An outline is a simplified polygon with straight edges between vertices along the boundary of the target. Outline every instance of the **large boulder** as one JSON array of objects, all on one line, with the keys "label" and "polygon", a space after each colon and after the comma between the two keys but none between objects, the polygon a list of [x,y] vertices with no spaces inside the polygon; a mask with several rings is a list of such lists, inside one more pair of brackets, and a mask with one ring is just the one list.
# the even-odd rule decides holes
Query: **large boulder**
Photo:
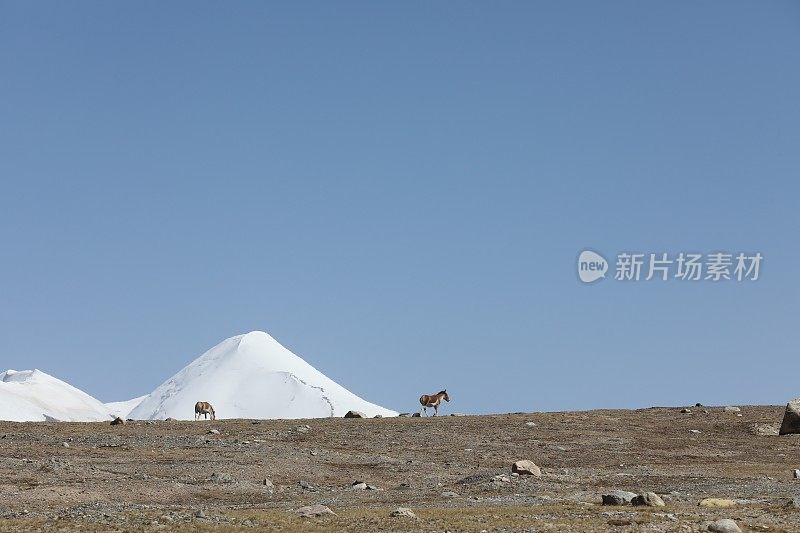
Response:
[{"label": "large boulder", "polygon": [[793,434],[800,434],[800,398],[789,401],[787,405],[779,432],[780,435]]},{"label": "large boulder", "polygon": [[541,477],[541,471],[539,467],[532,461],[528,460],[518,460],[512,464],[512,473],[516,473],[520,475],[531,475],[537,477]]},{"label": "large boulder", "polygon": [[742,533],[742,531],[735,521],[731,519],[721,519],[708,525],[708,529],[710,532],[719,533]]},{"label": "large boulder", "polygon": [[636,496],[631,500],[631,504],[635,506],[664,507],[665,505],[664,501],[656,494],[652,492],[646,492]]},{"label": "large boulder", "polygon": [[633,498],[637,497],[637,494],[632,492],[620,490],[615,490],[602,495],[602,505],[623,505],[630,504]]},{"label": "large boulder", "polygon": [[367,416],[362,412],[354,410],[349,410],[344,416],[344,418],[367,418]]}]

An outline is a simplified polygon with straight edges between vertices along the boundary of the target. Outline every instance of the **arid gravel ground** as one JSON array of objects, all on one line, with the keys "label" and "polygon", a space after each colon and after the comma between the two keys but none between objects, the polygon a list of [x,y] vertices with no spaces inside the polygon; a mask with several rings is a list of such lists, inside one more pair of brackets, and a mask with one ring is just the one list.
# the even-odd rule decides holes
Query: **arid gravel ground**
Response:
[{"label": "arid gravel ground", "polygon": [[[223,530],[246,528],[291,530],[586,531],[706,531],[711,520],[733,518],[744,531],[800,531],[800,479],[793,479],[793,469],[800,468],[800,435],[777,437],[783,406],[741,406],[741,416],[718,407],[690,407],[692,413],[680,413],[680,408],[417,418],[284,420],[272,421],[131,422],[116,427],[105,423],[0,423],[0,531]],[[666,501],[666,507],[602,506],[600,495],[614,489],[656,492]],[[529,458],[542,468],[542,477],[510,475],[512,461]],[[326,505],[336,514],[302,519],[294,510],[313,503]],[[703,498],[734,499],[732,508],[708,508],[697,505]],[[409,507],[417,518],[391,517],[397,507]],[[356,490],[350,485],[362,480],[376,489]]]}]

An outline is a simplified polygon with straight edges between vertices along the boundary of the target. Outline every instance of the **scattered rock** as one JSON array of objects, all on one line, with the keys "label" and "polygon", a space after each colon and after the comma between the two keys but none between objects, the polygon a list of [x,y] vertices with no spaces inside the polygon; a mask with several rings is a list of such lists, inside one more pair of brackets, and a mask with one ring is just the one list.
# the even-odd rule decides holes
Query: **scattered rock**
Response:
[{"label": "scattered rock", "polygon": [[615,490],[608,493],[602,495],[602,505],[625,505],[630,503],[637,496],[635,493],[621,490]]},{"label": "scattered rock", "polygon": [[692,412],[691,410],[687,408],[682,408],[680,412],[686,414],[691,414]]},{"label": "scattered rock", "polygon": [[441,495],[444,497],[458,497],[459,495],[458,493],[451,491],[446,491],[441,493]]},{"label": "scattered rock", "polygon": [[725,412],[735,412],[737,413],[741,411],[742,410],[738,407],[734,406],[725,406],[723,410]]},{"label": "scattered rock", "polygon": [[274,484],[273,483],[269,478],[265,478],[262,483],[262,484],[270,489],[274,488]]},{"label": "scattered rock", "polygon": [[68,442],[62,442],[62,446],[66,448],[69,448],[70,446]]},{"label": "scattered rock", "polygon": [[800,509],[800,497],[790,498],[786,503],[786,506],[792,508],[796,509]]},{"label": "scattered rock", "polygon": [[353,410],[349,410],[344,416],[344,418],[367,418],[367,416],[362,412]]},{"label": "scattered rock", "polygon": [[125,420],[120,417],[117,417],[109,423],[113,426],[118,425],[123,425],[127,422]]},{"label": "scattered rock", "polygon": [[322,516],[327,514],[336,515],[331,509],[324,505],[318,504],[306,506],[300,508],[295,511],[300,517],[307,518]]},{"label": "scattered rock", "polygon": [[712,523],[708,526],[708,530],[712,532],[719,533],[742,533],[742,531],[733,519],[721,519]]},{"label": "scattered rock", "polygon": [[411,415],[413,417],[421,417],[421,413],[417,412],[416,412]]},{"label": "scattered rock", "polygon": [[351,484],[351,488],[354,490],[366,490],[368,485],[365,482],[361,481],[355,481]]},{"label": "scattered rock", "polygon": [[410,508],[400,507],[390,513],[390,516],[394,517],[403,518],[408,518],[415,519],[417,518],[415,514]]},{"label": "scattered rock", "polygon": [[176,421],[177,420],[172,417],[169,417],[165,419],[165,421],[172,422],[172,421]]},{"label": "scattered rock", "polygon": [[700,501],[699,504],[700,506],[712,508],[725,508],[732,507],[736,505],[735,501],[729,499],[713,498],[707,498]]},{"label": "scattered rock", "polygon": [[532,475],[536,477],[541,477],[541,470],[536,464],[529,460],[519,460],[514,462],[512,466],[512,472],[517,473],[521,475]]},{"label": "scattered rock", "polygon": [[220,431],[216,429],[209,429],[207,433],[209,434],[218,435],[220,434]]},{"label": "scattered rock", "polygon": [[310,490],[314,491],[317,490],[315,486],[309,483],[304,480],[300,480],[299,482],[298,480],[298,484],[302,489],[306,490]]},{"label": "scattered rock", "polygon": [[703,405],[699,402],[698,401],[695,405],[695,407],[703,407]]},{"label": "scattered rock", "polygon": [[467,415],[463,413],[462,413],[452,413],[448,416],[455,417],[462,417]]},{"label": "scattered rock", "polygon": [[209,480],[215,483],[232,483],[233,481],[231,475],[227,473],[215,473],[210,476]]},{"label": "scattered rock", "polygon": [[409,413],[402,413],[398,414],[398,417],[409,417],[412,415]]},{"label": "scattered rock", "polygon": [[199,519],[205,519],[206,517],[204,511],[200,510],[196,512],[194,516]]},{"label": "scattered rock", "polygon": [[800,469],[794,469],[793,472],[793,477],[796,479],[800,479]]},{"label": "scattered rock", "polygon": [[527,421],[525,425],[528,427],[535,427],[538,425],[534,422],[530,421],[528,423]]},{"label": "scattered rock", "polygon": [[692,429],[688,431],[690,431],[690,433],[696,434],[700,434],[701,432],[701,431],[696,429]]},{"label": "scattered rock", "polygon": [[788,401],[779,432],[780,435],[793,434],[800,433],[800,398]]},{"label": "scattered rock", "polygon": [[779,424],[755,424],[750,427],[750,432],[756,435],[763,436],[775,436],[779,435]]},{"label": "scattered rock", "polygon": [[652,492],[646,492],[632,498],[631,504],[635,506],[663,507],[665,506],[664,501],[656,494]]},{"label": "scattered rock", "polygon": [[383,418],[383,415],[379,414],[377,414],[372,418]]}]

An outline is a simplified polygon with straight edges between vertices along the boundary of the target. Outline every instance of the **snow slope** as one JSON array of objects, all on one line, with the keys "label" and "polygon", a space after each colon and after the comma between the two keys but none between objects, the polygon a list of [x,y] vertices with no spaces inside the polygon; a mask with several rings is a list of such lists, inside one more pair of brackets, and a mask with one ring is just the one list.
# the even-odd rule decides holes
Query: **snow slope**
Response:
[{"label": "snow slope", "polygon": [[128,416],[134,419],[163,419],[169,417],[186,420],[194,419],[194,406],[197,401],[207,401],[212,404],[219,418],[285,419],[342,416],[349,410],[358,410],[371,417],[375,415],[393,416],[397,413],[366,401],[337,384],[263,332],[256,331],[225,340],[202,355],[160,386],[139,404]]},{"label": "snow slope", "polygon": [[127,418],[129,413],[145,399],[148,395],[144,395],[127,401],[109,402],[104,404],[108,412],[114,417]]},{"label": "snow slope", "polygon": [[0,420],[17,421],[104,421],[112,418],[103,403],[78,389],[39,370],[22,371],[8,370],[0,374]]}]

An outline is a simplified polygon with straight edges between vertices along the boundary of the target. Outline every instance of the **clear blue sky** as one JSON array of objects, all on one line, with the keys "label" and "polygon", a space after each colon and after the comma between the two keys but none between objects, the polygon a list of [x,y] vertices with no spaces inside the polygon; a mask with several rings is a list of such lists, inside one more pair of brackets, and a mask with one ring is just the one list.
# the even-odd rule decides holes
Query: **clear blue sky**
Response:
[{"label": "clear blue sky", "polygon": [[[793,2],[632,2],[293,3],[212,3],[2,2],[0,10],[0,368],[40,368],[108,402],[145,394],[214,344],[236,334],[263,329],[335,380],[371,401],[400,410],[416,409],[418,395],[447,387],[453,398],[446,411],[491,412],[713,403],[781,403],[798,395],[800,170],[800,4]],[[748,283],[615,282],[579,283],[575,262],[584,247],[612,256],[621,251],[760,251],[764,257],[760,281]]]}]

